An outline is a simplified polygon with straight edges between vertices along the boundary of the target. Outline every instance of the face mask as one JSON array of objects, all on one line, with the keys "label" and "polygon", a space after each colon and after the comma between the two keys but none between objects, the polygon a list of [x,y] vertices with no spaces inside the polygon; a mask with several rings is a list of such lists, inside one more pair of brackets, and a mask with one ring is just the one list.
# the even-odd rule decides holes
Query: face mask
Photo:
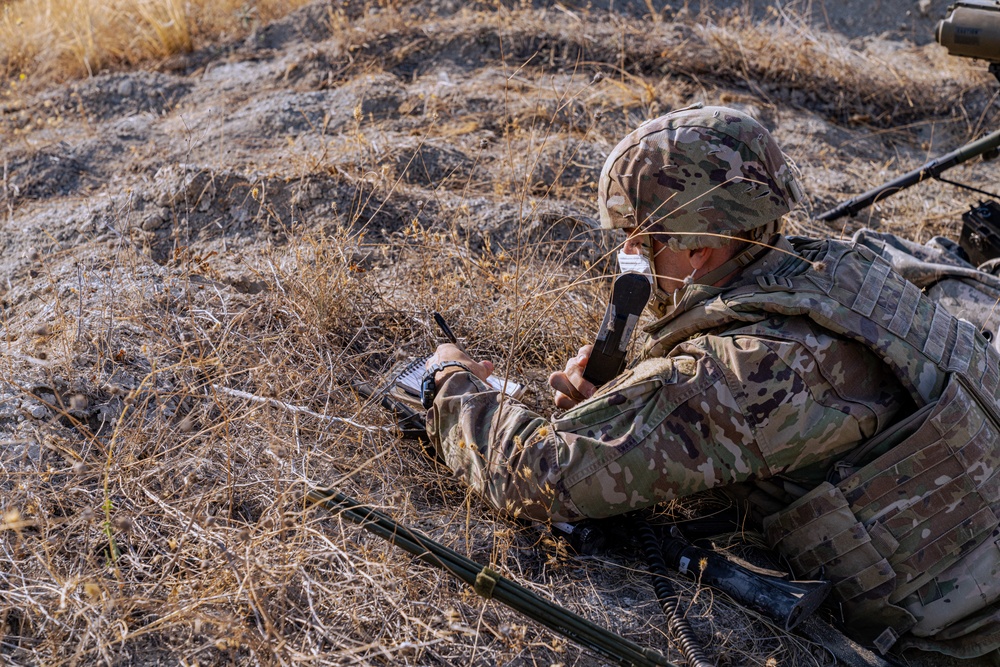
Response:
[{"label": "face mask", "polygon": [[647,248],[643,247],[643,252],[639,254],[628,254],[621,250],[617,253],[619,273],[632,272],[639,273],[648,277],[652,285],[652,294],[647,306],[657,318],[663,317],[669,307],[669,296],[660,287],[653,274]]},{"label": "face mask", "polygon": [[652,277],[652,273],[648,257],[643,254],[626,254],[623,249],[617,253],[619,273],[632,272],[640,273],[647,276]]}]

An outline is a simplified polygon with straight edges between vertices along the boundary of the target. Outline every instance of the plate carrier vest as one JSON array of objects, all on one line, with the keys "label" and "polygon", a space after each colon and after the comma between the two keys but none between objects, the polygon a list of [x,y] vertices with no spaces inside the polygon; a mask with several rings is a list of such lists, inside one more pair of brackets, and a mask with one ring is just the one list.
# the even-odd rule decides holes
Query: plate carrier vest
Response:
[{"label": "plate carrier vest", "polygon": [[[864,344],[885,362],[914,400],[918,410],[863,444],[833,469],[831,478],[763,522],[768,543],[786,558],[797,576],[830,578],[848,626],[856,636],[887,652],[903,634],[931,639],[900,643],[934,649],[935,641],[951,639],[956,622],[993,604],[1000,595],[1000,519],[1000,355],[970,322],[956,318],[891,269],[890,263],[867,247],[840,242],[790,238],[794,248],[813,265],[795,275],[764,275],[753,284],[736,287],[677,316],[646,345],[649,356],[661,356],[688,338],[737,323],[759,321],[771,314],[807,317],[829,331]],[[974,578],[979,590],[951,587],[968,569],[983,570]],[[990,639],[1000,646],[995,630]]]}]

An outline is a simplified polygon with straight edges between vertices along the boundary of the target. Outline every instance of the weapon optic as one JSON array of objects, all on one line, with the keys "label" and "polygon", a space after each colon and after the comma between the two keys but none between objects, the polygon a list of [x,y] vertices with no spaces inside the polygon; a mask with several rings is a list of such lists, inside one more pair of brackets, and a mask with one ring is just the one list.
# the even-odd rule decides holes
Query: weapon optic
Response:
[{"label": "weapon optic", "polygon": [[950,55],[982,59],[990,63],[988,70],[1000,79],[1000,2],[996,0],[962,0],[949,6],[947,16],[937,24],[935,31],[936,41],[947,49]]}]

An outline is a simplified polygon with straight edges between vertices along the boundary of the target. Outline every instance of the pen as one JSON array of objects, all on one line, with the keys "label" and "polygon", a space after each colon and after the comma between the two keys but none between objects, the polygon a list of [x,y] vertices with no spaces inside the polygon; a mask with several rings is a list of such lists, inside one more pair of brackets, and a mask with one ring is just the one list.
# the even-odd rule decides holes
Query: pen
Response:
[{"label": "pen", "polygon": [[433,312],[433,318],[447,339],[453,344],[457,346],[462,347],[448,325],[443,318],[438,312]]}]

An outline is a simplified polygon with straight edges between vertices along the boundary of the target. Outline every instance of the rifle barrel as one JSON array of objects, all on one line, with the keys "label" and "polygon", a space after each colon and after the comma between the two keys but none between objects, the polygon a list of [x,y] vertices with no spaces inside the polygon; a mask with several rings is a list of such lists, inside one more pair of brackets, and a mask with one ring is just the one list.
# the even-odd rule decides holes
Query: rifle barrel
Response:
[{"label": "rifle barrel", "polygon": [[829,222],[845,216],[852,215],[878,201],[886,198],[927,179],[936,178],[945,171],[977,156],[1000,147],[1000,129],[992,133],[937,158],[883,185],[848,200],[818,216],[819,221]]}]

